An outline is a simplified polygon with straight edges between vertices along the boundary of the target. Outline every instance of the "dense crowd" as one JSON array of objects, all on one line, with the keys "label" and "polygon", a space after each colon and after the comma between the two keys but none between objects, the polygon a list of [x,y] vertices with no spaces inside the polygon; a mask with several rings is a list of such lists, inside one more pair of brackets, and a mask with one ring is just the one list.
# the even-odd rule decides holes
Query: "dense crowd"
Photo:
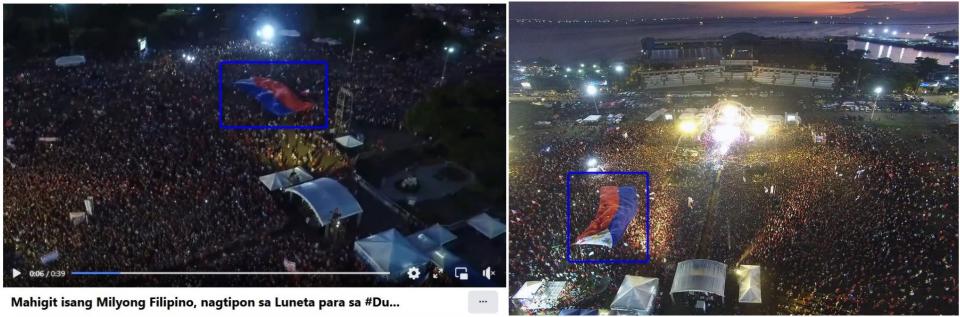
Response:
[{"label": "dense crowd", "polygon": [[[575,111],[552,110],[553,125],[549,127],[528,125],[512,133],[510,165],[511,210],[510,291],[515,291],[526,281],[545,280],[570,282],[558,308],[577,307],[608,308],[625,274],[660,278],[658,309],[672,309],[669,291],[677,262],[701,257],[726,263],[731,268],[738,264],[761,265],[763,272],[763,303],[757,313],[776,314],[955,314],[957,310],[957,196],[956,131],[947,131],[944,143],[926,143],[929,138],[914,139],[892,129],[826,120],[779,128],[769,138],[736,148],[720,162],[705,158],[704,145],[689,136],[681,137],[674,124],[642,121],[646,114],[628,113],[624,123],[575,124]],[[585,169],[589,158],[596,158],[602,170],[647,171],[651,174],[651,265],[571,264],[566,261],[566,172]],[[595,192],[602,185],[635,185],[643,180],[609,176],[577,181],[571,187],[571,240],[593,219],[598,204]],[[642,208],[621,243],[610,248],[572,245],[573,259],[643,258],[645,238]],[[727,294],[726,313],[741,311],[734,294]],[[825,143],[814,142],[813,133],[825,136]]]},{"label": "dense crowd", "polygon": [[[330,93],[349,82],[355,85],[354,119],[392,129],[400,128],[404,112],[414,105],[434,82],[426,78],[440,75],[441,54],[397,57],[364,48],[357,50],[354,62],[358,70],[345,66],[350,47],[304,43],[273,52],[245,40],[173,51],[158,51],[148,58],[135,57],[92,61],[77,67],[56,67],[48,60],[26,63],[4,73],[5,160],[4,165],[4,241],[28,266],[37,267],[42,256],[56,250],[61,256],[50,266],[70,270],[123,270],[132,271],[177,270],[186,268],[284,270],[283,258],[313,270],[356,270],[360,264],[347,249],[316,249],[295,238],[270,236],[284,228],[289,219],[280,202],[259,183],[257,176],[301,165],[316,175],[349,179],[352,175],[339,169],[350,164],[347,158],[317,131],[224,131],[218,127],[217,62],[221,60],[266,59],[326,59],[330,65]],[[225,90],[228,106],[247,107],[257,111],[241,111],[243,121],[262,120],[264,115],[253,100]],[[86,223],[73,224],[67,214],[84,211],[85,198],[92,197],[95,206]],[[317,75],[310,69],[277,70],[278,77],[299,79]],[[258,255],[251,260],[233,256],[245,252]],[[196,57],[191,63],[181,58],[185,53]],[[298,145],[308,146],[306,151],[290,148]],[[323,120],[320,115],[305,120]]]}]

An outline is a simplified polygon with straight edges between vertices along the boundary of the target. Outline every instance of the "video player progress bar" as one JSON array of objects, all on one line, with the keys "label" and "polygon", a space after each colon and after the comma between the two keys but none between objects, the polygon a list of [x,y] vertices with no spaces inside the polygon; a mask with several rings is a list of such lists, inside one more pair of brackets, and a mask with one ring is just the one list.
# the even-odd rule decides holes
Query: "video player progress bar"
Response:
[{"label": "video player progress bar", "polygon": [[389,275],[391,272],[289,272],[285,271],[281,272],[131,272],[109,271],[77,271],[70,274],[79,276],[86,275],[105,275],[109,276],[126,275]]}]

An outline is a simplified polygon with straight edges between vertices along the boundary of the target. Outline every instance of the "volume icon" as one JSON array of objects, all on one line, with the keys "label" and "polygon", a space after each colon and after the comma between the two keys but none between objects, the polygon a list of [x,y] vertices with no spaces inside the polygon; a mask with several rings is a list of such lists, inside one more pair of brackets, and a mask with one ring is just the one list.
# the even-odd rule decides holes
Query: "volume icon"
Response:
[{"label": "volume icon", "polygon": [[482,271],[482,275],[489,280],[492,279],[492,276],[495,275],[495,271],[493,271],[491,267],[487,267]]}]

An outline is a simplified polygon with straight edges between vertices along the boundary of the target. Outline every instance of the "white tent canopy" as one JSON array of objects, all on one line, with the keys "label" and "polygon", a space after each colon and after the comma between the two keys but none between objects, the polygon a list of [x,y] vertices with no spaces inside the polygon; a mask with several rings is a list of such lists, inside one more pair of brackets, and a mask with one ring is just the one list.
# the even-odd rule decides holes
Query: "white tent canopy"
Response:
[{"label": "white tent canopy", "polygon": [[767,121],[776,124],[783,124],[784,122],[784,116],[780,115],[767,115],[766,117]]},{"label": "white tent canopy", "polygon": [[567,281],[528,281],[516,292],[512,298],[518,306],[526,310],[547,309],[555,307],[558,304],[559,298],[566,286]]},{"label": "white tent canopy", "polygon": [[77,66],[85,64],[86,60],[84,55],[71,55],[67,56],[58,57],[55,61],[55,65],[59,67],[66,67]]},{"label": "white tent canopy", "polygon": [[[450,268],[464,263],[462,259],[443,247],[441,247],[431,251],[427,254],[432,262],[438,267],[443,268]],[[447,269],[452,272],[455,270]]]},{"label": "white tent canopy", "polygon": [[360,215],[362,211],[361,207],[355,197],[350,193],[348,189],[338,182],[329,178],[322,178],[288,188],[283,192],[289,192],[300,196],[308,205],[314,213],[321,226],[327,226],[333,220],[334,212],[338,212],[341,219],[356,215]]},{"label": "white tent canopy", "polygon": [[678,263],[677,268],[671,289],[671,294],[685,292],[706,292],[721,296],[724,296],[724,286],[726,275],[726,264],[712,260],[700,259],[694,259],[683,261]]},{"label": "white tent canopy", "polygon": [[258,178],[270,191],[283,189],[295,185],[308,181],[313,180],[313,176],[300,167],[296,167],[294,168],[262,176]]},{"label": "white tent canopy", "polygon": [[358,147],[364,144],[360,141],[352,136],[348,135],[347,135],[336,138],[335,141],[340,145],[350,149]]},{"label": "white tent canopy", "polygon": [[598,114],[593,114],[595,115],[589,115],[581,120],[584,123],[594,123],[599,121],[602,117],[602,116]]},{"label": "white tent canopy", "polygon": [[645,121],[650,122],[652,122],[656,120],[661,116],[667,113],[668,109],[662,108],[654,112],[645,118]]},{"label": "white tent canopy", "polygon": [[428,252],[440,247],[449,242],[454,240],[458,237],[439,224],[435,224],[432,226],[407,236],[407,239],[421,251]]},{"label": "white tent canopy", "polygon": [[440,224],[435,224],[432,226],[417,232],[417,234],[424,234],[428,236],[442,245],[447,243],[457,238],[457,236],[448,230]]},{"label": "white tent canopy", "polygon": [[370,270],[376,272],[390,272],[390,277],[395,278],[405,278],[408,269],[412,267],[418,267],[422,273],[426,271],[424,269],[429,259],[423,255],[412,245],[395,229],[390,229],[370,236],[354,242],[354,251],[370,266]]},{"label": "white tent canopy", "polygon": [[792,123],[799,124],[800,122],[800,117],[797,112],[785,112],[784,114],[786,123]]},{"label": "white tent canopy", "polygon": [[290,37],[300,37],[301,33],[297,30],[291,29],[283,29],[278,32],[279,36]]},{"label": "white tent canopy", "polygon": [[485,213],[481,213],[467,220],[468,225],[469,225],[490,239],[496,238],[498,236],[505,233],[505,225],[496,219]]},{"label": "white tent canopy", "polygon": [[330,38],[324,38],[318,37],[311,40],[314,41],[312,42],[333,46],[342,44],[342,42],[338,40]]},{"label": "white tent canopy", "polygon": [[736,274],[738,279],[739,291],[739,303],[762,303],[761,292],[761,267],[756,265],[741,265],[736,269]]},{"label": "white tent canopy", "polygon": [[639,276],[626,275],[613,301],[610,306],[611,310],[620,313],[635,315],[647,315],[651,313],[658,288],[659,279]]}]

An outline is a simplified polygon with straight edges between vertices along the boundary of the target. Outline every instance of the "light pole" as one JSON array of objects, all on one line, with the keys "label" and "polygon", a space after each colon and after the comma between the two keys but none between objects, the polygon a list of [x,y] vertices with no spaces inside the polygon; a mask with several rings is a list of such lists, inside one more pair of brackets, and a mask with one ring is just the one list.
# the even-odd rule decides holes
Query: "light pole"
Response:
[{"label": "light pole", "polygon": [[351,43],[350,65],[351,64],[352,66],[355,49],[355,42],[358,28],[362,22],[361,18],[356,18],[352,21],[354,25]]},{"label": "light pole", "polygon": [[595,104],[595,114],[600,114],[597,100],[596,96],[598,95],[598,88],[593,84],[588,84],[585,89],[586,94],[593,99],[593,100]]},{"label": "light pole", "polygon": [[60,6],[64,14],[67,31],[68,43],[69,53],[73,55],[73,49],[72,42],[73,42],[71,34],[71,27],[70,23],[69,16],[68,4],[61,4]]},{"label": "light pole", "polygon": [[680,131],[678,138],[678,140],[676,144],[673,152],[676,152],[679,146],[680,141],[685,134],[691,134],[695,132],[697,128],[696,122],[690,121],[681,121],[678,127]]},{"label": "light pole", "polygon": [[449,57],[451,55],[455,52],[455,48],[452,46],[446,46],[448,47],[444,47],[445,54],[444,55],[444,61],[442,69],[442,71],[440,79],[440,83],[444,82],[445,78],[445,74]]},{"label": "light pole", "polygon": [[875,112],[878,106],[878,102],[879,96],[882,92],[882,87],[877,87],[874,89],[875,95],[875,102],[873,108],[873,112],[872,110],[870,119],[873,120]]}]

